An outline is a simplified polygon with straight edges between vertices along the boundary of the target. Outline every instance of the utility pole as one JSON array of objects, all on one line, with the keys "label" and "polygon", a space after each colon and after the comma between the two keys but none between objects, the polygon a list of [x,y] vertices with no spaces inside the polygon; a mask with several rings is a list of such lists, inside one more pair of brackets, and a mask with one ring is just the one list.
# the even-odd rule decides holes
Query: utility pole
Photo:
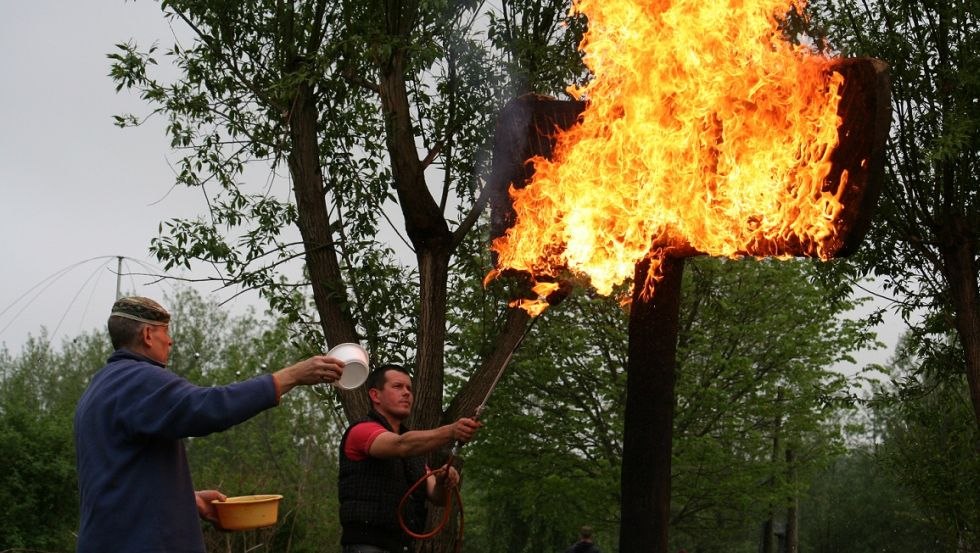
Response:
[{"label": "utility pole", "polygon": [[123,259],[123,256],[117,256],[117,267],[116,290],[115,299],[117,300],[121,298],[121,267]]}]

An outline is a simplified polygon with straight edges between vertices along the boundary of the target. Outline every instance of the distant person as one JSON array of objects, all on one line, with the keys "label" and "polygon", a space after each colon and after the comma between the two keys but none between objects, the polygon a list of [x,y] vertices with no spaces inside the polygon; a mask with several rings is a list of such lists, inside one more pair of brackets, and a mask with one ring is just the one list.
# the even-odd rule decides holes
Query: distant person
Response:
[{"label": "distant person", "polygon": [[199,519],[217,520],[212,499],[227,499],[215,489],[195,492],[182,439],[225,430],[279,404],[280,397],[298,385],[309,385],[336,381],[343,374],[342,362],[331,357],[315,356],[275,372],[225,386],[199,387],[166,369],[172,342],[169,332],[170,314],[154,300],[142,297],[126,297],[114,302],[107,324],[114,351],[103,368],[97,372],[76,406],[74,429],[80,497],[80,525],[76,553],[160,553],[165,552],[206,553]]},{"label": "distant person", "polygon": [[581,527],[579,534],[579,540],[568,548],[564,553],[601,553],[601,551],[593,542],[593,531],[592,527],[587,525]]},{"label": "distant person", "polygon": [[[406,369],[398,365],[388,364],[371,371],[366,383],[372,407],[366,418],[356,422],[347,429],[341,441],[338,483],[340,503],[340,519],[343,529],[341,540],[343,553],[401,553],[412,550],[412,538],[402,529],[398,519],[398,505],[408,490],[425,476],[426,468],[423,456],[457,440],[461,442],[468,442],[482,424],[473,419],[462,418],[450,424],[430,430],[411,430],[403,423],[411,415],[414,399],[412,381]],[[432,476],[409,497],[403,513],[406,526],[414,532],[421,534],[426,517],[426,500],[437,502],[444,499],[447,485],[458,485],[459,475],[453,467],[438,477]]]}]

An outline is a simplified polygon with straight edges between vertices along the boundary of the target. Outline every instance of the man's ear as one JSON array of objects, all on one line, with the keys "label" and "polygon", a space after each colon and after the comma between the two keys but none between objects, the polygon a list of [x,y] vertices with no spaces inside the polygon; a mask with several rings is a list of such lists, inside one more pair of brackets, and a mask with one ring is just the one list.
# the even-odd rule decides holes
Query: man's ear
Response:
[{"label": "man's ear", "polygon": [[152,343],[152,329],[150,325],[144,325],[139,332],[140,344],[145,347],[149,347]]},{"label": "man's ear", "polygon": [[378,389],[374,388],[368,388],[368,392],[370,400],[374,403],[379,401],[378,396],[380,392]]}]

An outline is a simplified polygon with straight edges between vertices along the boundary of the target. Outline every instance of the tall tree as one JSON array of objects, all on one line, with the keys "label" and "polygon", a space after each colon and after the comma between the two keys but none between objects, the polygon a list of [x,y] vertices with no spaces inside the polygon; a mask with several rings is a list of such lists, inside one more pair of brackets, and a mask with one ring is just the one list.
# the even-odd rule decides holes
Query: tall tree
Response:
[{"label": "tall tree", "polygon": [[951,330],[943,348],[930,348],[928,356],[921,356],[913,333],[900,342],[893,360],[880,368],[889,378],[874,385],[866,434],[852,433],[852,447],[820,476],[802,504],[804,550],[819,552],[850,551],[857,553],[877,551],[909,552],[938,550],[963,553],[977,550],[980,538],[980,458],[974,453],[980,434],[970,415],[972,408],[962,374],[950,372],[947,365],[962,354]]},{"label": "tall tree", "polygon": [[815,34],[829,34],[831,44],[849,55],[871,55],[890,64],[894,118],[888,145],[886,177],[877,218],[880,223],[873,226],[868,239],[879,247],[865,249],[859,257],[859,269],[881,276],[886,286],[901,298],[903,313],[925,312],[927,322],[919,327],[923,336],[954,328],[964,356],[947,370],[965,372],[976,424],[980,427],[980,220],[980,90],[980,3],[976,0],[952,0],[948,2],[827,0],[813,2],[818,22],[825,26]]},{"label": "tall tree", "polygon": [[[479,2],[256,0],[250,2],[162,0],[162,9],[188,39],[165,52],[180,72],[171,84],[152,74],[158,49],[122,43],[113,55],[112,75],[119,88],[133,88],[166,117],[173,147],[182,152],[178,183],[203,188],[209,209],[208,220],[170,220],[152,248],[168,268],[201,260],[216,266],[227,284],[258,288],[276,309],[298,316],[304,312],[292,290],[306,282],[283,282],[277,268],[292,258],[303,256],[320,328],[308,334],[314,343],[324,336],[327,344],[365,340],[376,360],[399,359],[414,365],[418,393],[414,424],[429,427],[473,408],[470,398],[487,389],[493,360],[512,344],[526,319],[515,314],[485,365],[446,414],[442,411],[448,280],[461,244],[470,239],[486,202],[478,177],[497,108],[514,90],[559,91],[579,68],[574,50],[576,26],[562,27],[567,11],[566,1],[507,1],[492,9]],[[248,166],[288,168],[292,194],[250,193],[240,182]],[[347,392],[342,395],[348,416],[357,417],[367,409],[366,394]],[[408,249],[415,258],[414,265],[401,264],[396,253]],[[302,243],[291,243],[283,229],[296,226]],[[394,232],[404,243],[397,247],[377,237]],[[119,116],[120,125],[139,123],[139,117]],[[542,67],[552,68],[546,80],[536,73]],[[395,204],[398,218],[386,213]]]},{"label": "tall tree", "polygon": [[[275,309],[307,324],[307,347],[324,348],[343,342],[365,342],[375,362],[401,361],[413,369],[417,391],[412,426],[428,427],[472,413],[498,365],[512,347],[529,316],[511,309],[478,367],[450,401],[443,400],[448,312],[461,310],[448,297],[449,278],[479,280],[491,268],[464,260],[485,237],[475,231],[488,198],[479,177],[488,158],[487,147],[498,107],[517,91],[551,92],[563,89],[582,69],[574,49],[581,24],[562,25],[569,11],[566,0],[509,0],[490,7],[478,1],[314,0],[281,1],[161,0],[161,7],[183,37],[162,54],[177,66],[178,76],[168,83],[152,71],[159,50],[123,43],[113,55],[112,75],[118,87],[136,90],[167,119],[172,146],[180,152],[178,183],[201,188],[207,201],[208,219],[168,221],[151,247],[168,268],[197,261],[213,264],[226,284],[259,289]],[[243,174],[261,167],[288,171],[290,192],[248,191]],[[339,392],[348,418],[360,418],[368,408],[366,392]],[[304,259],[304,276],[286,282],[278,268],[295,257]],[[302,299],[311,290],[316,315],[307,318]],[[120,116],[120,125],[139,123],[139,117]],[[498,297],[490,316],[495,318],[504,306]],[[298,230],[299,241],[289,238],[286,228]],[[478,311],[463,316],[474,318],[488,315]]]}]

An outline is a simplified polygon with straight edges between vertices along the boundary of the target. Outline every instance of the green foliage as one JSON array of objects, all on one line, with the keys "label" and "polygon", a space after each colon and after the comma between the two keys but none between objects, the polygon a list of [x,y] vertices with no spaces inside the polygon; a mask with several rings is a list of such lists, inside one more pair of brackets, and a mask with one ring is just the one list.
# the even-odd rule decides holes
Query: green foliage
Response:
[{"label": "green foliage", "polygon": [[897,355],[893,385],[880,391],[876,398],[878,407],[877,415],[883,419],[884,433],[881,454],[888,470],[909,492],[933,538],[951,551],[965,543],[980,543],[980,452],[980,433],[970,416],[971,404],[966,392],[965,375],[959,370],[951,370],[950,363],[962,358],[953,341],[948,339],[946,347],[927,357],[918,357],[909,343],[904,343]]},{"label": "green foliage", "polygon": [[[568,3],[560,0],[503,0],[500,4],[500,12],[488,11],[487,38],[504,53],[506,71],[512,75],[512,96],[518,96],[527,92],[550,95],[555,93],[555,83],[561,83],[565,85],[584,84],[585,77],[582,70],[583,62],[577,47],[587,26],[587,21],[583,15],[577,15],[563,20],[555,15],[569,10]],[[565,26],[567,31],[562,33],[561,26]]]},{"label": "green foliage", "polygon": [[5,349],[0,353],[0,449],[3,453],[5,469],[0,474],[0,550],[20,548],[54,551],[73,551],[78,521],[77,485],[72,424],[74,408],[88,378],[108,355],[108,341],[104,335],[85,335],[63,342],[59,351],[52,349],[43,331],[40,337],[30,339],[18,356],[12,357]]},{"label": "green foliage", "polygon": [[[815,474],[844,447],[836,421],[853,404],[848,382],[829,368],[866,344],[872,337],[841,315],[853,307],[852,301],[825,302],[830,290],[812,281],[808,262],[699,259],[689,265],[683,290],[672,486],[672,545],[700,551],[756,551],[759,528],[771,509],[785,506],[789,498],[799,496]],[[489,405],[480,439],[466,449],[468,524],[467,548],[472,551],[546,551],[566,548],[582,523],[595,526],[601,547],[615,551],[618,535],[619,482],[626,362],[626,313],[613,301],[578,293],[543,314],[505,374]],[[784,461],[786,448],[795,452],[791,467]],[[474,354],[461,345],[460,362]],[[482,332],[476,324],[468,330],[475,338]]]},{"label": "green foliage", "polygon": [[[753,551],[759,535],[755,532],[770,510],[780,510],[803,490],[813,473],[841,450],[842,445],[836,421],[842,411],[851,407],[850,384],[831,367],[868,343],[872,336],[841,316],[854,306],[850,301],[827,302],[828,289],[810,281],[811,262],[699,260],[690,267],[682,312],[675,424],[672,530],[676,545],[707,551]],[[795,455],[792,464],[785,462],[787,449]]]},{"label": "green foliage", "polygon": [[[980,107],[980,3],[976,0],[953,0],[949,2],[817,0],[810,4],[814,14],[812,34],[829,37],[829,43],[848,56],[873,56],[889,64],[893,121],[887,145],[882,194],[867,241],[875,246],[860,250],[851,263],[840,267],[853,274],[874,274],[897,299],[896,304],[907,321],[923,317],[940,325],[941,332],[955,324],[962,344],[978,344],[977,323],[980,318],[976,297],[978,286],[977,260],[980,255]],[[966,357],[972,374],[980,373],[976,350]],[[976,414],[980,413],[980,383],[971,389]],[[937,329],[915,324],[914,333],[930,334]],[[918,343],[928,347],[928,339]]]},{"label": "green foliage", "polygon": [[801,506],[801,518],[805,521],[801,537],[801,550],[816,553],[910,553],[938,550],[925,527],[925,522],[906,489],[883,465],[882,456],[870,447],[854,450],[841,457],[815,477],[813,485]]},{"label": "green foliage", "polygon": [[0,550],[19,548],[68,551],[74,548],[74,533],[77,528],[77,485],[75,475],[71,422],[55,416],[33,412],[6,403],[0,414],[0,448],[4,453],[5,469],[0,477]]},{"label": "green foliage", "polygon": [[803,543],[806,548],[819,553],[843,551],[859,553],[869,552],[968,551],[977,543],[980,526],[980,460],[976,453],[980,444],[980,437],[970,415],[971,407],[963,377],[945,366],[958,355],[947,340],[946,353],[923,358],[914,354],[920,348],[907,337],[901,344],[894,360],[885,368],[891,381],[877,385],[871,405],[871,432],[868,443],[860,443],[825,472],[819,475],[802,508],[803,516],[810,522],[804,528]]},{"label": "green foliage", "polygon": [[[345,197],[343,187],[362,182],[379,192],[383,177],[363,174],[381,154],[378,132],[360,134],[381,126],[363,95],[344,95],[338,88],[338,63],[349,43],[332,35],[345,27],[334,5],[324,17],[337,22],[338,29],[329,29],[326,37],[321,22],[312,16],[312,1],[298,8],[267,2],[229,5],[225,2],[161,2],[167,17],[181,22],[199,36],[187,46],[176,45],[162,53],[181,70],[180,79],[172,83],[161,82],[147,69],[156,63],[157,46],[140,53],[134,44],[117,45],[111,73],[118,86],[140,90],[144,99],[167,117],[172,146],[182,152],[177,183],[201,187],[208,198],[209,219],[172,220],[161,225],[161,235],[151,247],[168,269],[197,260],[211,263],[232,282],[258,290],[279,310],[296,315],[306,312],[291,293],[293,286],[280,280],[279,267],[299,254],[284,231],[298,221],[294,203],[269,194],[270,190],[249,193],[241,183],[250,164],[275,170],[287,154],[289,112],[296,83],[318,80],[324,99],[323,126],[346,131],[324,140],[325,186],[338,197],[336,208],[340,217],[351,209],[340,204],[341,196],[361,211],[347,226],[348,238],[356,242],[377,232],[377,202],[386,199],[384,194]],[[300,59],[310,48],[317,52],[313,59]]]},{"label": "green foliage", "polygon": [[418,341],[418,328],[419,298],[417,292],[418,272],[400,265],[393,251],[378,248],[355,254],[356,261],[347,268],[346,279],[350,284],[350,290],[354,312],[368,338],[365,344],[377,363],[392,362],[411,365]]}]

